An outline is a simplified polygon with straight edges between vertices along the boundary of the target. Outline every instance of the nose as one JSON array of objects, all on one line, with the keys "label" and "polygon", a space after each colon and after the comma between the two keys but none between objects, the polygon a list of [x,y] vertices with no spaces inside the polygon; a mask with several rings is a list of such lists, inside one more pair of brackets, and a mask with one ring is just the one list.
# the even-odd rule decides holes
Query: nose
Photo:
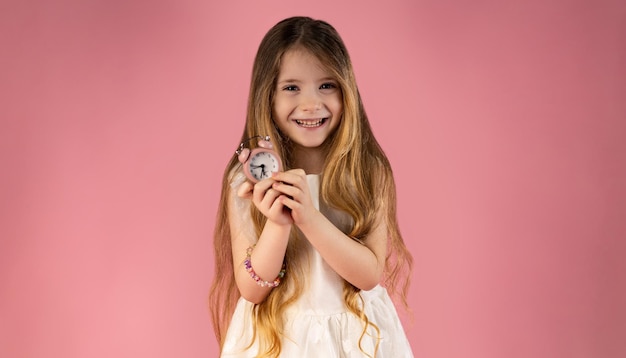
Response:
[{"label": "nose", "polygon": [[308,91],[302,95],[301,100],[300,106],[303,111],[308,112],[314,112],[322,108],[323,104],[322,105],[322,100],[319,94],[315,91]]}]

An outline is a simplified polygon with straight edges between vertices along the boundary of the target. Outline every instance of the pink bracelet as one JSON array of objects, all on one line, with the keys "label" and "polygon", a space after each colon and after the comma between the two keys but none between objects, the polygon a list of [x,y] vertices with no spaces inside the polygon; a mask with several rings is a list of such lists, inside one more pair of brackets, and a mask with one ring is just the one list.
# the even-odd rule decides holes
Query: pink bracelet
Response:
[{"label": "pink bracelet", "polygon": [[249,247],[246,251],[247,255],[244,261],[244,266],[246,270],[258,285],[262,287],[277,287],[280,283],[286,272],[285,266],[284,262],[281,270],[276,278],[272,281],[265,281],[260,278],[255,272],[252,267],[251,262],[251,254],[253,249],[255,245]]}]

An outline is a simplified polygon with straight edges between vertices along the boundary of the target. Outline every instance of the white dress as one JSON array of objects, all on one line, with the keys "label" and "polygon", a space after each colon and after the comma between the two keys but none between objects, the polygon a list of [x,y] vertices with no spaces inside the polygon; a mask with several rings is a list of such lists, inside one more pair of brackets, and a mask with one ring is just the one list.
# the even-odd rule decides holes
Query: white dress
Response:
[{"label": "white dress", "polygon": [[[286,311],[286,336],[282,341],[281,357],[292,358],[342,358],[365,357],[358,344],[363,328],[362,321],[345,307],[343,299],[343,280],[324,260],[316,249],[311,245],[307,244],[310,256],[310,275],[307,279],[308,284],[299,300]],[[381,338],[376,358],[397,358],[414,357],[394,306],[385,288],[377,285],[374,289],[360,293],[364,303],[364,310],[369,320],[378,326]],[[258,340],[248,349],[244,349],[252,340],[252,303],[240,298],[236,306],[225,340],[221,357],[226,358],[256,358],[258,347]],[[319,175],[306,175],[314,205],[339,228],[347,224],[345,217],[319,202]],[[372,356],[377,338],[365,335],[361,343],[363,350]]]}]

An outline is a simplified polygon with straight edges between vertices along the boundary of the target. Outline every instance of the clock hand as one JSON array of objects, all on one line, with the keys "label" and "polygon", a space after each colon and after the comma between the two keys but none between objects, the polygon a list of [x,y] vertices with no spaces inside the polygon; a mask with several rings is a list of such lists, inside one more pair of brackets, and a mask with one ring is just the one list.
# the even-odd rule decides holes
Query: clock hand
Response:
[{"label": "clock hand", "polygon": [[251,168],[255,169],[259,169],[260,167],[262,176],[266,176],[265,166],[266,165],[262,164],[257,166],[255,165],[251,165]]}]

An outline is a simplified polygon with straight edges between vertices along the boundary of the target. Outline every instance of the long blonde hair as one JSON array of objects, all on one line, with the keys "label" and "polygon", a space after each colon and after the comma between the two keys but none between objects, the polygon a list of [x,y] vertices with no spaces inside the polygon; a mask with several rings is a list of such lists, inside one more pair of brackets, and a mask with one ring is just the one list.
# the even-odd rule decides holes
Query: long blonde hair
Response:
[{"label": "long blonde hair", "polygon": [[[404,307],[408,308],[406,299],[412,262],[412,258],[404,243],[397,223],[396,206],[396,191],[392,171],[388,160],[373,134],[358,91],[349,54],[337,31],[328,23],[306,17],[292,17],[279,22],[264,37],[259,47],[253,67],[245,127],[241,140],[258,135],[269,135],[284,161],[284,170],[292,169],[291,143],[272,122],[273,100],[282,57],[285,52],[293,48],[303,49],[316,56],[321,63],[336,79],[343,95],[343,117],[338,127],[325,144],[327,154],[321,181],[320,191],[322,199],[331,206],[347,213],[353,220],[354,226],[345,234],[360,239],[367,237],[377,224],[377,214],[381,209],[388,229],[388,255],[382,283],[393,297],[399,298]],[[221,348],[237,300],[240,296],[234,280],[231,240],[227,205],[230,193],[231,176],[239,164],[234,155],[224,171],[221,196],[214,233],[215,269],[216,274],[210,290],[209,303],[216,336]],[[287,307],[297,299],[302,292],[303,258],[299,249],[300,240],[294,228],[285,257],[288,272],[280,286],[274,288],[265,301],[254,306],[254,325],[255,339],[259,339],[263,352],[258,353],[260,357],[277,357],[281,352],[282,315]],[[358,289],[346,281],[344,285],[344,300],[348,309],[357,315],[364,323],[361,340],[370,326],[377,334],[378,328],[364,314]],[[251,215],[256,231],[259,235],[267,219],[251,204]]]}]

